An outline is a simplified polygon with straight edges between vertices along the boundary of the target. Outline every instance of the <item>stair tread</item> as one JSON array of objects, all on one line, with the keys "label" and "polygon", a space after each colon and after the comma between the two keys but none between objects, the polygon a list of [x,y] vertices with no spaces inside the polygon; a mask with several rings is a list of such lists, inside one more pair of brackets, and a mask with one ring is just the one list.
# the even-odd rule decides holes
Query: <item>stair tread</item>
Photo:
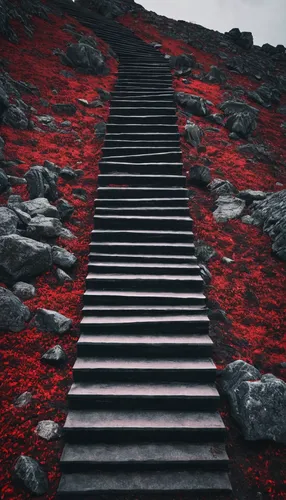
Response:
[{"label": "stair tread", "polygon": [[190,298],[191,299],[205,299],[204,293],[194,292],[185,293],[177,292],[179,293],[173,292],[168,292],[166,291],[162,292],[150,291],[152,292],[134,291],[107,291],[87,290],[84,295],[97,296],[106,296],[113,295],[125,297],[154,297],[175,299],[179,298],[184,299]]},{"label": "stair tread", "polygon": [[195,369],[204,370],[210,370],[208,369],[216,370],[215,365],[211,358],[202,358],[186,359],[182,358],[178,359],[167,359],[137,358],[114,358],[78,357],[73,367],[73,370],[88,369],[90,370],[95,369],[122,370],[148,370],[152,371],[157,370],[191,370]]},{"label": "stair tread", "polygon": [[114,261],[106,262],[96,261],[88,262],[94,267],[100,267],[102,266],[107,267],[130,268],[128,267],[134,268],[143,269],[142,270],[150,268],[159,269],[157,268],[169,270],[170,269],[195,269],[200,271],[200,267],[196,264],[177,264],[173,265],[169,263],[168,264],[154,263],[141,263],[119,262]]},{"label": "stair tread", "polygon": [[163,323],[200,323],[204,324],[209,322],[209,319],[207,315],[200,314],[194,315],[181,314],[179,315],[169,315],[165,315],[157,316],[138,316],[120,316],[122,315],[114,316],[84,316],[81,321],[81,326],[86,325],[92,326],[101,325],[111,325],[144,324],[153,323],[158,324]]},{"label": "stair tread", "polygon": [[158,306],[154,305],[150,306],[149,305],[139,306],[130,305],[126,306],[121,305],[121,306],[108,305],[104,306],[94,305],[85,305],[82,310],[83,314],[88,311],[94,311],[95,316],[97,312],[106,312],[110,311],[114,312],[118,311],[119,312],[131,312],[133,311],[138,312],[142,311],[145,313],[149,312],[151,313],[154,311],[170,313],[171,312],[186,313],[190,313],[193,311],[198,311],[207,313],[207,310],[205,306],[196,305],[190,306],[192,305],[184,306]]},{"label": "stair tread", "polygon": [[77,344],[91,344],[122,345],[130,346],[131,345],[154,345],[158,346],[171,345],[203,345],[212,346],[213,343],[209,336],[204,334],[200,335],[191,334],[187,335],[164,335],[160,334],[152,335],[121,335],[99,334],[95,335],[91,334],[81,334]]}]

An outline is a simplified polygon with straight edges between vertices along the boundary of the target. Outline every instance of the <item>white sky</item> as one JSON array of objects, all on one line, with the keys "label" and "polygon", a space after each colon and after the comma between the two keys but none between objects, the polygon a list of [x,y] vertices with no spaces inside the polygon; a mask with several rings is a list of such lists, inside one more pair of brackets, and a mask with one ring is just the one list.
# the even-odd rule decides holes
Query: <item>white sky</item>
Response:
[{"label": "white sky", "polygon": [[254,38],[254,44],[261,45],[267,42],[273,45],[282,44],[286,46],[286,0],[136,0],[137,3],[142,5],[147,9],[170,18],[188,21],[196,23],[208,28],[222,32],[228,31],[232,28],[237,27],[242,31],[252,31]]}]

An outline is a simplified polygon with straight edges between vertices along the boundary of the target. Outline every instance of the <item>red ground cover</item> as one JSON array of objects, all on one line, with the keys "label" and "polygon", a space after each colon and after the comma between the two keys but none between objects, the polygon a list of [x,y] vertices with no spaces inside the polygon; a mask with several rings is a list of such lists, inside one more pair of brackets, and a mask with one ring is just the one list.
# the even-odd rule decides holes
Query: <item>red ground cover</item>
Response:
[{"label": "red ground cover", "polygon": [[[214,200],[209,191],[190,186],[193,196],[190,201],[190,212],[193,219],[195,236],[214,247],[218,255],[207,264],[213,277],[208,292],[208,299],[218,304],[220,308],[226,311],[229,323],[212,322],[211,334],[215,345],[214,358],[219,370],[234,359],[242,359],[253,364],[264,373],[268,371],[285,380],[286,374],[280,365],[286,358],[285,326],[286,296],[285,292],[286,274],[285,265],[271,254],[271,240],[260,229],[244,224],[239,220],[233,220],[226,223],[217,223],[212,215],[215,205]],[[239,190],[246,189],[277,191],[286,188],[286,167],[280,163],[286,156],[286,143],[281,126],[284,116],[277,114],[275,106],[268,110],[248,100],[248,104],[255,105],[259,110],[258,126],[253,136],[255,144],[263,143],[274,155],[277,164],[254,161],[238,152],[236,147],[246,141],[233,141],[228,138],[228,131],[223,127],[210,123],[206,119],[192,116],[192,120],[203,128],[204,135],[199,153],[182,138],[181,142],[186,175],[193,164],[208,165],[213,178],[222,178],[231,181]],[[228,450],[232,465],[231,470],[235,499],[286,499],[286,473],[285,448],[272,443],[251,443],[244,441],[229,414],[228,404],[223,400],[221,410],[228,429]],[[135,16],[128,14],[121,18],[121,22],[135,32],[139,37],[148,42],[158,42],[162,44],[161,52],[173,55],[192,52],[198,63],[203,65],[205,71],[209,70],[210,65],[218,65],[218,58],[181,41],[170,38],[148,23],[148,13]],[[218,107],[229,95],[228,90],[218,85],[204,83],[190,77],[187,84],[174,76],[173,85],[175,90],[198,95],[212,102],[211,112],[220,112]],[[232,73],[223,68],[228,78],[227,83],[233,86],[241,86],[249,90],[260,86],[247,77]],[[178,109],[179,132],[183,132],[187,117]],[[227,265],[221,260],[224,255],[235,261]],[[215,127],[220,131],[206,130]],[[286,103],[285,95],[281,102]]]},{"label": "red ground cover", "polygon": [[[95,138],[94,127],[97,122],[107,120],[109,112],[108,102],[101,108],[87,109],[76,101],[80,97],[90,101],[98,97],[97,88],[111,90],[116,79],[117,61],[108,55],[107,63],[110,69],[110,75],[103,77],[88,76],[79,73],[61,63],[59,57],[52,54],[55,48],[66,49],[67,43],[76,41],[74,37],[62,30],[65,23],[72,23],[79,32],[91,34],[90,30],[83,27],[72,18],[61,19],[50,15],[50,22],[34,19],[35,31],[33,39],[27,39],[20,25],[15,26],[21,34],[19,46],[0,39],[1,51],[8,63],[8,71],[13,78],[34,84],[40,89],[40,97],[52,103],[66,102],[75,104],[78,109],[73,117],[54,115],[51,109],[42,106],[38,96],[23,95],[23,99],[37,110],[37,115],[46,114],[54,116],[58,123],[66,119],[71,122],[73,133],[65,134],[31,131],[21,131],[2,126],[0,132],[6,142],[5,151],[6,159],[19,159],[24,162],[12,170],[14,175],[22,175],[33,165],[42,165],[46,158],[62,167],[66,165],[84,170],[84,175],[70,182],[59,179],[58,186],[60,195],[76,207],[71,221],[66,225],[77,237],[73,240],[59,239],[58,243],[75,254],[78,259],[72,283],[58,286],[54,269],[34,280],[38,295],[33,299],[25,302],[32,312],[41,307],[57,310],[73,320],[72,330],[61,337],[27,328],[19,333],[2,333],[2,362],[4,366],[2,373],[2,402],[0,426],[0,440],[2,444],[2,470],[0,474],[1,500],[26,500],[31,497],[15,487],[11,480],[11,472],[15,461],[20,454],[25,454],[37,459],[48,473],[50,489],[43,499],[54,499],[59,477],[59,459],[63,445],[61,441],[47,442],[35,435],[34,430],[40,420],[51,419],[63,424],[66,416],[67,395],[72,379],[72,368],[75,358],[82,304],[82,296],[85,286],[88,252],[98,171],[98,161],[101,155],[102,141]],[[62,368],[55,368],[42,363],[40,359],[45,350],[59,343],[68,354],[68,364]],[[17,409],[13,405],[13,399],[25,391],[30,391],[33,395],[32,403],[26,407]],[[72,189],[78,187],[85,188],[88,199],[86,203],[73,196]],[[15,186],[12,194],[20,194],[28,200],[28,194],[25,186]],[[99,49],[107,56],[108,46],[98,39]],[[59,73],[64,70],[74,73],[74,78],[67,78]],[[0,204],[6,204],[7,196],[1,195]],[[34,112],[31,119],[37,122]]]}]

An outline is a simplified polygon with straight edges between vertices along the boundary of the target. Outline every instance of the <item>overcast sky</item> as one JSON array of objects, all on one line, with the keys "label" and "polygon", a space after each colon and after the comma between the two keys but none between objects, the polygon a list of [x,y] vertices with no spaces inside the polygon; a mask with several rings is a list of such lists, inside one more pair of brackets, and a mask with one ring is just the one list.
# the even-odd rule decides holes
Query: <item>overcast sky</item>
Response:
[{"label": "overcast sky", "polygon": [[286,45],[286,0],[135,0],[147,9],[170,18],[179,19],[196,23],[208,28],[222,32],[229,31],[232,27],[237,27],[242,31],[252,31],[254,38],[254,43],[258,45],[268,42],[275,46],[278,44]]}]

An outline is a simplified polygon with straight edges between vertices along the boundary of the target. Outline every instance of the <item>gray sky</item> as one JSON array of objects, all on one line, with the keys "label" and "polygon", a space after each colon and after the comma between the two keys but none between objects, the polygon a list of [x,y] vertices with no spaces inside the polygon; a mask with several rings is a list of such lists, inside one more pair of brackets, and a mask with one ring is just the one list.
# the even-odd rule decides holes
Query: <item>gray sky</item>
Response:
[{"label": "gray sky", "polygon": [[202,26],[222,32],[228,31],[232,28],[237,27],[242,31],[252,31],[254,38],[254,43],[258,45],[268,42],[275,46],[278,44],[286,45],[286,0],[135,0],[147,9],[170,18],[183,20],[193,22]]}]

